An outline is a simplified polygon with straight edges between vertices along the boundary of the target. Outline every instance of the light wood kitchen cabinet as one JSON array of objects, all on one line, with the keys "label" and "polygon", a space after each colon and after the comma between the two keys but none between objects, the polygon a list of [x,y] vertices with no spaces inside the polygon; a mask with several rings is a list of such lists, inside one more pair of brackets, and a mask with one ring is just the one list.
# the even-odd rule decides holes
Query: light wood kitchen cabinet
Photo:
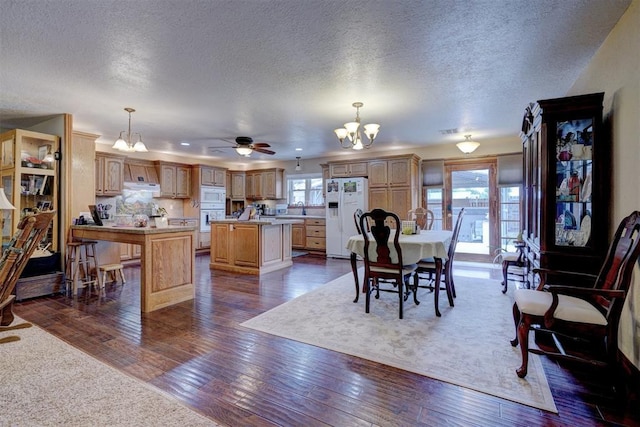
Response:
[{"label": "light wood kitchen cabinet", "polygon": [[246,192],[245,173],[244,171],[232,171],[230,174],[230,183],[227,198],[238,200],[244,200]]},{"label": "light wood kitchen cabinet", "polygon": [[397,156],[373,160],[369,162],[369,209],[379,208],[396,213],[402,219],[407,219],[408,211],[420,205],[420,191],[419,158],[413,154],[406,156]]},{"label": "light wood kitchen cabinet", "polygon": [[262,194],[263,198],[272,199],[279,199],[283,198],[284,173],[284,169],[271,169],[262,171]]},{"label": "light wood kitchen cabinet", "polygon": [[200,185],[222,187],[226,187],[226,178],[227,170],[223,168],[220,168],[208,166],[196,165],[194,168],[194,172],[198,172],[199,176]]},{"label": "light wood kitchen cabinet", "polygon": [[159,184],[158,174],[154,164],[151,161],[147,162],[140,160],[125,160],[124,165],[124,182],[139,182]]},{"label": "light wood kitchen cabinet", "polygon": [[113,196],[122,194],[124,178],[124,164],[125,156],[121,156],[109,153],[96,152],[95,157],[95,194],[98,196]]},{"label": "light wood kitchen cabinet", "polygon": [[141,246],[133,244],[125,243],[120,243],[120,260],[125,261],[139,259],[141,258]]},{"label": "light wood kitchen cabinet", "polygon": [[299,224],[292,224],[292,247],[295,249],[306,249],[306,236],[305,223]]},{"label": "light wood kitchen cabinet", "polygon": [[158,161],[156,164],[160,181],[161,193],[160,197],[173,198],[191,198],[191,166],[173,163]]},{"label": "light wood kitchen cabinet", "polygon": [[305,246],[307,250],[326,252],[326,227],[324,219],[305,219]]},{"label": "light wood kitchen cabinet", "polygon": [[200,249],[209,249],[211,244],[211,235],[210,231],[198,231],[197,234],[198,241],[197,242],[197,248]]},{"label": "light wood kitchen cabinet", "polygon": [[217,224],[211,224],[213,240],[211,247],[211,258],[213,262],[225,264],[231,264],[241,267],[259,267],[259,241],[258,226],[254,224],[227,224],[229,223]]},{"label": "light wood kitchen cabinet", "polygon": [[368,176],[368,162],[364,161],[359,162],[337,162],[329,164],[330,174],[331,178],[350,177],[364,177]]},{"label": "light wood kitchen cabinet", "polygon": [[273,169],[255,170],[247,171],[245,177],[245,197],[251,199],[282,199],[284,196],[284,169],[278,168]]},{"label": "light wood kitchen cabinet", "polygon": [[210,255],[212,263],[230,264],[231,254],[230,225],[225,223],[215,223],[211,225],[211,250]]}]

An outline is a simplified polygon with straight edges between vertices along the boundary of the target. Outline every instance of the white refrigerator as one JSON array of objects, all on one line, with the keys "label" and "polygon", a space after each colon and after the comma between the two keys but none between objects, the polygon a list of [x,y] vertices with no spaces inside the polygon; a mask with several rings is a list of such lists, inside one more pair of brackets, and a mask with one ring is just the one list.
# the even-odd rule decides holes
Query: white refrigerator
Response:
[{"label": "white refrigerator", "polygon": [[346,249],[347,242],[350,236],[357,234],[357,231],[354,220],[354,213],[359,207],[365,213],[368,208],[368,187],[366,178],[337,178],[335,179],[328,179],[325,183],[326,243],[326,253],[328,257],[347,258],[350,256],[350,252]]}]

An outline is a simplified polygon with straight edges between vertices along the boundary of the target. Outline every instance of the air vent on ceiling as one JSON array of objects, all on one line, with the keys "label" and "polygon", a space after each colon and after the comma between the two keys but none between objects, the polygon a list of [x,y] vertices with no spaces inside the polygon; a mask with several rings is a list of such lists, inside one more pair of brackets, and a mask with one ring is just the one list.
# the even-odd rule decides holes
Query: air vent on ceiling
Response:
[{"label": "air vent on ceiling", "polygon": [[440,133],[443,135],[450,135],[460,133],[460,131],[456,128],[452,128],[454,129],[448,129],[440,130]]}]

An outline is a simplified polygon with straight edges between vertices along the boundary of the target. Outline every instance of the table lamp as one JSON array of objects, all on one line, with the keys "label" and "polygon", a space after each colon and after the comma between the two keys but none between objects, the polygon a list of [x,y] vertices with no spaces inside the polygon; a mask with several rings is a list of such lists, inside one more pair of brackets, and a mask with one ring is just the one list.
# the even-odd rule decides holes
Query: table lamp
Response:
[{"label": "table lamp", "polygon": [[15,208],[9,201],[6,196],[4,189],[0,185],[0,213],[2,214],[0,222],[0,229],[4,231],[4,211],[7,210],[14,210]]}]

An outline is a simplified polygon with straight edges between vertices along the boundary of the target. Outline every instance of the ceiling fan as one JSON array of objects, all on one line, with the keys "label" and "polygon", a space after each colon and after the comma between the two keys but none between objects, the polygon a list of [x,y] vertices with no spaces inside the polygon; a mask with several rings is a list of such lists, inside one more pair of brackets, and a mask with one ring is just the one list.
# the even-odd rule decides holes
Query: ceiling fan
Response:
[{"label": "ceiling fan", "polygon": [[[266,143],[258,142],[254,143],[252,137],[240,136],[235,138],[235,147],[209,147],[210,149],[229,148],[234,148],[238,154],[242,156],[249,157],[253,151],[260,153],[271,155],[275,154],[275,152],[266,148],[271,146]],[[219,138],[222,140],[228,142],[233,143],[233,142],[223,138]]]}]

